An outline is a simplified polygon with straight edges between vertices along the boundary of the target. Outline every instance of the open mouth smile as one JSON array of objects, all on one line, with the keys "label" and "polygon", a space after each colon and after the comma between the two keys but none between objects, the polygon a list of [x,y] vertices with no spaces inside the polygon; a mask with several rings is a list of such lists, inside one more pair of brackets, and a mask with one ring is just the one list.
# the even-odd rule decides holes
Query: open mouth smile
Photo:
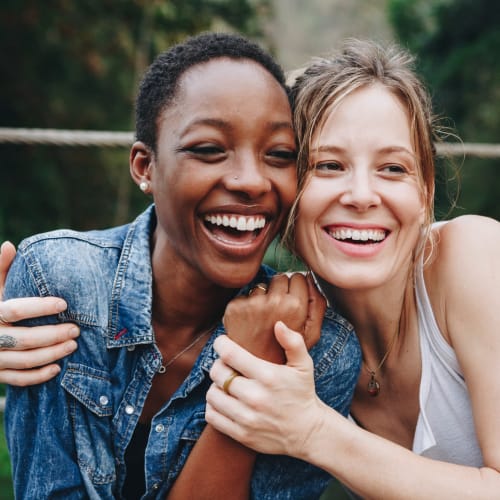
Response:
[{"label": "open mouth smile", "polygon": [[263,215],[253,215],[249,216],[223,213],[225,214],[205,214],[204,221],[205,226],[215,238],[225,243],[243,245],[253,242],[260,234],[267,224],[267,218]]},{"label": "open mouth smile", "polygon": [[346,227],[337,227],[335,228],[326,228],[326,232],[333,238],[338,241],[355,244],[370,244],[382,242],[388,236],[388,231],[381,229],[357,229]]}]

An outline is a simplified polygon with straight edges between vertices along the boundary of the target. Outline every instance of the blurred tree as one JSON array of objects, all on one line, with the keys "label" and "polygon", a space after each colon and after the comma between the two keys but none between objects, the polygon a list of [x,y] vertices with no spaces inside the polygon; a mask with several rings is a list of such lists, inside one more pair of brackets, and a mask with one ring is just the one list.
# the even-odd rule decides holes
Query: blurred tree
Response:
[{"label": "blurred tree", "polygon": [[[270,11],[269,0],[88,0],[84,3],[65,0],[3,0],[0,5],[0,45],[4,57],[1,67],[0,126],[105,130],[133,130],[133,103],[138,82],[144,70],[158,53],[191,34],[210,29],[235,30],[256,38],[260,36],[260,22]],[[128,150],[121,149],[10,145],[0,144],[2,154],[0,192],[0,240],[8,238],[15,242],[29,234],[63,226],[84,229],[125,222],[147,204],[147,200],[132,186],[128,172]]]},{"label": "blurred tree", "polygon": [[[419,57],[419,69],[432,90],[436,108],[440,112],[451,119],[459,135],[464,142],[487,142],[498,143],[500,136],[500,65],[498,57],[500,53],[500,13],[497,0],[389,0],[389,12],[395,31],[402,42]],[[461,170],[461,192],[457,208],[453,211],[453,215],[475,212],[500,219],[500,159],[488,160],[467,157]],[[438,212],[446,216],[444,189],[440,185]]]}]

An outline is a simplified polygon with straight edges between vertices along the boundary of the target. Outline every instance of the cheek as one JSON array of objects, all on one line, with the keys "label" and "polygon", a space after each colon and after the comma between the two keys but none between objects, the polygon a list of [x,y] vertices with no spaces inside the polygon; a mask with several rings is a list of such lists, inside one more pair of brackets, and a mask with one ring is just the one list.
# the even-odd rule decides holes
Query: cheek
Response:
[{"label": "cheek", "polygon": [[308,260],[308,256],[314,242],[314,222],[317,218],[317,205],[314,199],[310,199],[306,196],[302,195],[298,208],[295,226],[295,248],[299,256],[305,260]]},{"label": "cheek", "polygon": [[283,207],[284,212],[288,212],[290,209],[297,195],[297,180],[295,170],[295,168],[287,171],[283,170],[280,174],[273,179],[274,186],[278,186],[277,190],[279,194],[281,206]]}]

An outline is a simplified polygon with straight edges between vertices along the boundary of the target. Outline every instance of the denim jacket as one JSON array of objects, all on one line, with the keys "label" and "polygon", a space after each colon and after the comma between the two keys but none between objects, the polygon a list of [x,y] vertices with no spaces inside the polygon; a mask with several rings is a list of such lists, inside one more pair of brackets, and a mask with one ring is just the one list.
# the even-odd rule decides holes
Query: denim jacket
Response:
[{"label": "denim jacket", "polygon": [[[71,321],[78,324],[81,330],[77,350],[60,362],[62,370],[59,375],[47,383],[26,388],[9,387],[5,417],[7,438],[12,464],[15,495],[21,499],[76,498],[107,499],[120,498],[126,474],[124,456],[162,358],[155,341],[151,324],[152,302],[152,276],[150,254],[150,237],[156,220],[153,205],[131,224],[107,230],[82,233],[60,230],[32,237],[21,243],[6,284],[5,298],[32,296],[59,296],[67,301],[68,309],[59,315],[26,322],[31,325]],[[142,499],[164,499],[184,464],[192,447],[204,429],[205,394],[210,384],[209,370],[216,356],[213,347],[213,339],[224,332],[220,323],[199,356],[188,377],[152,419],[145,459],[146,492]],[[343,414],[347,414],[360,365],[360,350],[352,328],[347,321],[329,309],[325,315],[321,339],[311,351],[315,366],[316,389],[320,398]],[[281,456],[259,455],[252,475],[251,496],[257,499],[302,499],[319,497],[331,478],[324,471],[296,459]],[[268,281],[275,272],[263,265],[252,283]],[[239,291],[246,294],[252,284]]]}]

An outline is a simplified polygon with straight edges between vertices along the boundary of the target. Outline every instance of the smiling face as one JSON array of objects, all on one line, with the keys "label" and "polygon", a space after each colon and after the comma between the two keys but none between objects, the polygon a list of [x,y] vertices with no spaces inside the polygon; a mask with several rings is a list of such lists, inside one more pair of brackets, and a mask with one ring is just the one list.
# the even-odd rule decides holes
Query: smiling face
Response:
[{"label": "smiling face", "polygon": [[393,93],[380,84],[372,84],[353,91],[327,112],[323,126],[313,135],[310,152],[312,170],[299,203],[296,227],[296,247],[301,256],[319,276],[336,287],[348,289],[369,289],[384,285],[394,279],[404,279],[413,263],[412,258],[426,214],[418,178],[417,164],[407,111]]},{"label": "smiling face", "polygon": [[158,224],[155,235],[155,251],[160,251],[169,266],[178,266],[179,270],[195,273],[195,277],[229,288],[238,288],[249,282],[256,273],[268,246],[279,231],[296,193],[295,143],[288,100],[283,88],[262,66],[250,60],[219,58],[191,67],[181,77],[175,98],[162,114],[158,126],[157,152],[149,170],[152,194],[156,205]]}]

